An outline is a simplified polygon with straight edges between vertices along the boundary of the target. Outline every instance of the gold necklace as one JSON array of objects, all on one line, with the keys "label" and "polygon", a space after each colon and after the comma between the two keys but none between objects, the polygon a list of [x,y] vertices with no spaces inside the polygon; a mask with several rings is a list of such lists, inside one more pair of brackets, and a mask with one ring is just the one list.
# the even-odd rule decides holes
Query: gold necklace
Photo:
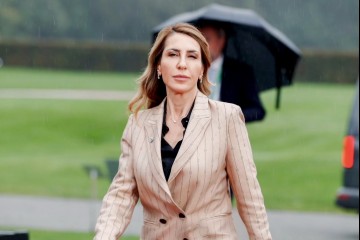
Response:
[{"label": "gold necklace", "polygon": [[[170,113],[171,117],[171,122],[172,120],[173,124],[176,124],[178,121],[174,119],[173,115],[171,114]],[[181,118],[181,120],[184,116],[181,117],[181,115],[179,119]]]},{"label": "gold necklace", "polygon": [[[169,106],[168,111],[170,113],[171,121],[174,123],[172,124],[176,124],[178,121],[174,119],[172,112],[171,113],[170,108]],[[184,116],[180,116],[181,119],[185,117],[185,114]]]}]

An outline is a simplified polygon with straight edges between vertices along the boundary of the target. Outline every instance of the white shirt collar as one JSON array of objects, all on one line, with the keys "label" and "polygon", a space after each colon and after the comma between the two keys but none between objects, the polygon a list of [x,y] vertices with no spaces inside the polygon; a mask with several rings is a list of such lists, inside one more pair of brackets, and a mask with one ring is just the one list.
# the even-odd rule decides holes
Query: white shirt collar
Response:
[{"label": "white shirt collar", "polygon": [[217,70],[221,68],[224,58],[223,54],[222,56],[221,54],[219,57],[214,60],[211,64],[211,68],[215,70]]}]

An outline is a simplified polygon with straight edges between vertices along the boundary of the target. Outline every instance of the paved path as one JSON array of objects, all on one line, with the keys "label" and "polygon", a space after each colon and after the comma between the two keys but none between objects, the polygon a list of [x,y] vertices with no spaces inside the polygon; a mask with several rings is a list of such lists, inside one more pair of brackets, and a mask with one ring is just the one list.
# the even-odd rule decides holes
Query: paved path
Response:
[{"label": "paved path", "polygon": [[121,91],[99,90],[86,90],[64,89],[0,89],[0,99],[20,99],[18,98],[25,99],[57,99],[80,100],[129,100],[136,94],[132,91]]},{"label": "paved path", "polygon": [[[0,195],[0,227],[51,230],[62,231],[93,232],[95,222],[101,205],[100,201],[74,199],[46,198],[26,196],[4,195]],[[359,239],[359,218],[358,214],[336,214],[269,211],[269,219],[274,240],[350,240]],[[139,203],[135,209],[132,221],[126,230],[125,235],[139,235],[142,222],[142,208]],[[234,219],[241,239],[248,239],[243,224],[234,209]]]}]

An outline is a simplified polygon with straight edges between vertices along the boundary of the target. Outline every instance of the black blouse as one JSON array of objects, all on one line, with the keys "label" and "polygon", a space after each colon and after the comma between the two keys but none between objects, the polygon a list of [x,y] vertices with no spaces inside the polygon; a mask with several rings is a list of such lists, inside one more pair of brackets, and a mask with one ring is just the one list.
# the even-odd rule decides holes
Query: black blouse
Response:
[{"label": "black blouse", "polygon": [[[168,126],[166,124],[167,105],[167,101],[165,99],[164,110],[162,129],[161,149],[162,163],[163,169],[166,180],[169,178],[172,166],[175,159],[181,146],[182,142],[182,140],[179,141],[173,149],[170,144],[164,138],[166,134],[169,130]],[[184,117],[181,121],[182,124],[184,128],[183,135],[184,137],[187,126],[189,122],[192,110],[193,109],[195,100],[194,101],[190,110],[186,117]]]}]

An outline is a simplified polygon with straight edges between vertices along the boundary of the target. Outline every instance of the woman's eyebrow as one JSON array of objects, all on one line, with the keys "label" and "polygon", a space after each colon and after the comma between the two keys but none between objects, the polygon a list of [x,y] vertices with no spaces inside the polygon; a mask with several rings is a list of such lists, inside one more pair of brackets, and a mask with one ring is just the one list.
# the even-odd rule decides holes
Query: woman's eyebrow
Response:
[{"label": "woman's eyebrow", "polygon": [[[172,48],[168,48],[170,49],[165,49],[165,51],[170,51],[181,52],[181,50],[180,49]],[[198,50],[194,50],[191,49],[186,51],[188,53],[199,53],[199,51]]]}]

